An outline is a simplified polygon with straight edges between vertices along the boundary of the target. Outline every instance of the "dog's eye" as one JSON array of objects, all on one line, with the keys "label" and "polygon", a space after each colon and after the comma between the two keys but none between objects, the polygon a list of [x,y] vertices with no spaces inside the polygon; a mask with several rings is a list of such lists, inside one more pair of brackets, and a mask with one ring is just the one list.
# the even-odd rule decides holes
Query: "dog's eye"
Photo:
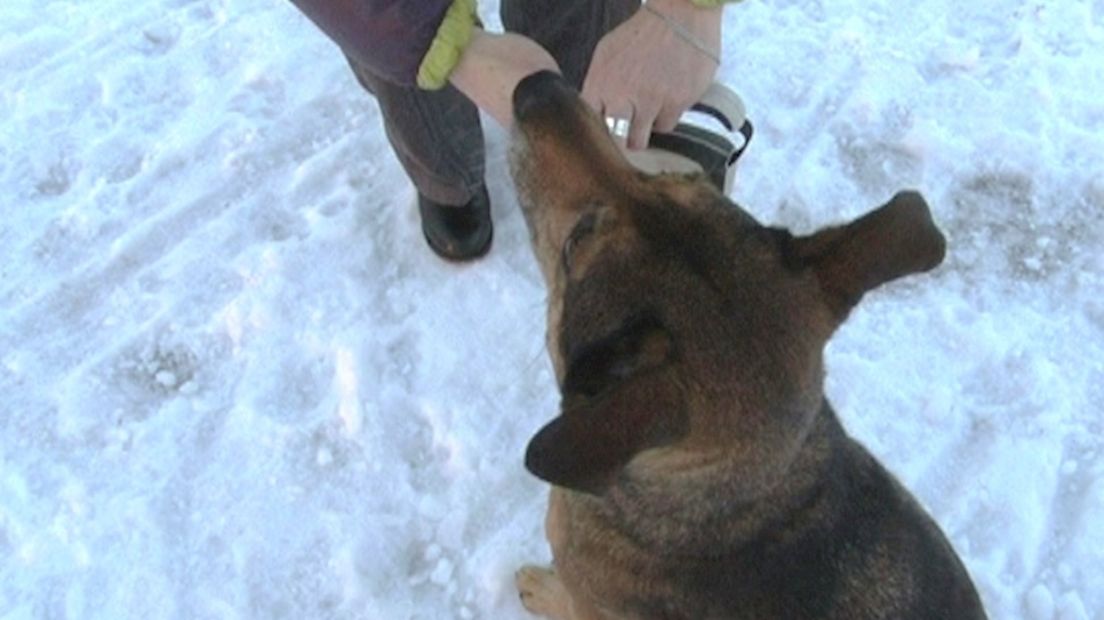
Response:
[{"label": "dog's eye", "polygon": [[564,270],[567,274],[572,271],[572,256],[583,240],[584,240],[596,230],[597,216],[593,213],[588,213],[582,217],[569,234],[563,246],[562,251],[561,258]]},{"label": "dog's eye", "polygon": [[568,353],[569,364],[562,388],[564,393],[592,397],[613,386],[617,385],[638,373],[661,366],[671,357],[674,351],[670,334],[654,312],[646,311],[627,319],[621,327],[601,338],[589,342]]}]

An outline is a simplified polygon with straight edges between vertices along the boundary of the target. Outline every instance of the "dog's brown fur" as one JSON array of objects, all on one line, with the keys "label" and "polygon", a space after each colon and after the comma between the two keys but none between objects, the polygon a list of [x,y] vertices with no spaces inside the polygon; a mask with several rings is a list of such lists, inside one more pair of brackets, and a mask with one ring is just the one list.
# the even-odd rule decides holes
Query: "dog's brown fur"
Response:
[{"label": "dog's brown fur", "polygon": [[824,397],[822,351],[827,340],[866,291],[897,277],[934,268],[944,257],[944,241],[918,193],[900,193],[883,207],[850,224],[803,237],[763,227],[701,180],[682,176],[644,176],[627,164],[599,121],[561,79],[547,72],[526,78],[516,90],[513,170],[537,257],[549,289],[548,344],[563,397],[561,414],[531,440],[526,467],[553,486],[546,527],[555,569],[522,568],[517,580],[523,602],[532,612],[563,619],[969,619],[985,616],[965,569],[938,528],[910,496],[860,445],[847,436]]}]

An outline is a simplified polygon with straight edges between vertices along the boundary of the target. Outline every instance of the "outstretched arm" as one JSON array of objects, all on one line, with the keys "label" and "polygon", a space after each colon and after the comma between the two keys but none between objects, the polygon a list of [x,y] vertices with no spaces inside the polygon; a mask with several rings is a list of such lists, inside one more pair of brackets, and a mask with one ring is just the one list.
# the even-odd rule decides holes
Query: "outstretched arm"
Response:
[{"label": "outstretched arm", "polygon": [[559,70],[557,64],[545,50],[531,40],[516,34],[494,34],[483,31],[476,22],[476,0],[291,0],[294,4],[361,66],[386,79],[399,84],[435,90],[450,82],[505,127],[512,123],[511,100],[514,87],[525,76],[543,70]]},{"label": "outstretched arm", "polygon": [[517,34],[495,34],[478,31],[450,75],[449,81],[468,97],[479,107],[493,117],[504,127],[510,127],[512,123],[512,94],[518,83],[527,76],[542,70],[560,71],[551,55],[532,40]]}]

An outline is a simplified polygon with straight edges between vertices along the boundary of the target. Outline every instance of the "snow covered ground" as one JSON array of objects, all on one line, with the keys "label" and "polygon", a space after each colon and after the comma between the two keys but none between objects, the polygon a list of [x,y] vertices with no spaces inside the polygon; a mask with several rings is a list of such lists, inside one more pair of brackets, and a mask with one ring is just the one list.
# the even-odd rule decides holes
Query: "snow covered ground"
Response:
[{"label": "snow covered ground", "polygon": [[[527,439],[556,410],[557,398],[543,347],[543,291],[504,167],[505,136],[489,128],[489,179],[498,229],[493,254],[471,267],[448,266],[430,254],[420,236],[411,190],[385,144],[374,103],[356,85],[335,48],[283,0],[4,0],[0,13],[0,618],[522,619],[511,576],[521,562],[549,557],[541,532],[546,487],[525,472],[520,461]],[[905,186],[923,190],[952,245],[944,267],[870,294],[828,348],[829,394],[845,422],[928,506],[963,556],[994,619],[1104,619],[1104,36],[1104,0],[850,0],[750,0],[727,9],[723,78],[744,96],[759,132],[741,168],[735,198],[763,221],[804,232],[866,212]],[[495,25],[493,2],[482,13]]]}]

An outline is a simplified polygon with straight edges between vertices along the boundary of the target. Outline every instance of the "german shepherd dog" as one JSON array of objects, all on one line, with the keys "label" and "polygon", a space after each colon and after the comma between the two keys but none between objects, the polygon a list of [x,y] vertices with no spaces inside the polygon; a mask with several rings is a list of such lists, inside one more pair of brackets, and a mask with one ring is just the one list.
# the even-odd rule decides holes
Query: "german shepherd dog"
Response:
[{"label": "german shepherd dog", "polygon": [[537,259],[548,288],[548,347],[562,395],[561,411],[529,443],[524,463],[532,473],[553,485],[546,526],[555,566],[521,568],[516,578],[522,602],[531,612],[557,619],[841,619],[985,619],[980,599],[964,567],[937,525],[894,477],[845,432],[824,395],[823,346],[866,291],[899,277],[932,269],[944,259],[945,243],[919,193],[902,191],[883,206],[853,222],[804,237],[761,225],[699,177],[642,174],[628,164],[596,115],[558,75],[546,72],[527,77],[515,90],[511,167]]}]

